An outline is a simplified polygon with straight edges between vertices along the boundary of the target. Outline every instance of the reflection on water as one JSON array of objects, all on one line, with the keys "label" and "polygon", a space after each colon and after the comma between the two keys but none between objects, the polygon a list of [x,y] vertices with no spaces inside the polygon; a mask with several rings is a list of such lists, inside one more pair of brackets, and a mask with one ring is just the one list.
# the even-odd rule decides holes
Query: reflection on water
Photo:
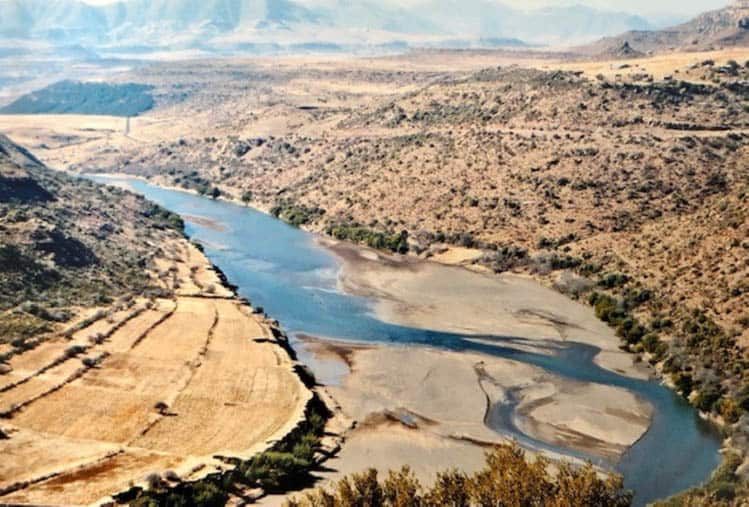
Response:
[{"label": "reflection on water", "polygon": [[[138,180],[127,180],[129,185],[150,199],[188,218],[186,228],[189,235],[204,244],[206,254],[239,288],[239,292],[282,323],[288,332],[350,340],[440,347],[455,351],[473,351],[527,363],[572,380],[610,385],[627,389],[651,403],[655,409],[651,428],[613,467],[625,476],[625,484],[636,491],[635,504],[639,505],[680,491],[703,482],[719,462],[720,437],[714,429],[700,419],[687,403],[668,389],[655,382],[627,378],[599,367],[591,360],[599,351],[594,347],[566,342],[541,345],[513,337],[491,336],[465,338],[459,335],[405,327],[384,323],[372,315],[370,301],[334,290],[338,263],[336,258],[314,242],[312,236],[254,210],[177,191],[157,188]],[[494,407],[487,417],[487,423],[497,432],[513,436],[526,445],[583,458],[592,457],[537,440],[521,433],[513,423],[514,403]],[[228,226],[225,231],[188,221],[191,214]],[[339,382],[346,371],[336,371],[333,365],[321,364],[331,382]],[[315,360],[302,346],[300,353],[307,360]],[[111,178],[94,178],[110,184]]]}]

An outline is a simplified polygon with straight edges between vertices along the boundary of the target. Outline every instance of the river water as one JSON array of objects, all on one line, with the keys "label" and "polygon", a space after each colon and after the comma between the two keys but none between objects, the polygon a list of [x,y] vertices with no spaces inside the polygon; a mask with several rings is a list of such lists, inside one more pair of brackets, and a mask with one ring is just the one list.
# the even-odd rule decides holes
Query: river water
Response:
[{"label": "river water", "polygon": [[392,325],[378,320],[371,311],[371,301],[337,291],[338,259],[316,243],[311,235],[255,210],[178,191],[159,188],[140,180],[93,177],[98,182],[124,185],[185,218],[187,235],[202,243],[209,259],[224,272],[240,293],[280,322],[290,336],[299,333],[340,339],[439,347],[455,351],[478,352],[511,359],[540,367],[554,374],[578,381],[599,383],[628,389],[654,406],[653,420],[648,432],[615,463],[601,463],[600,459],[534,439],[520,432],[512,422],[512,406],[495,406],[488,415],[487,424],[496,432],[513,437],[525,446],[583,458],[613,468],[624,476],[626,486],[636,491],[634,505],[643,505],[704,482],[719,462],[720,437],[717,431],[698,417],[696,411],[677,395],[657,382],[632,379],[598,367],[592,360],[598,351],[594,347],[566,342],[552,355],[521,351],[508,345],[514,337],[490,336],[479,342],[466,340],[460,335]]}]

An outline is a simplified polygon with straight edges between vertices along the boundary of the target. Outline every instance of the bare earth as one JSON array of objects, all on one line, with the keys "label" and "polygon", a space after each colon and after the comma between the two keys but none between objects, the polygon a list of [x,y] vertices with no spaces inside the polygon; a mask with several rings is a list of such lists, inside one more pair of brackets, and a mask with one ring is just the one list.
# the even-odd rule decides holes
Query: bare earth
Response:
[{"label": "bare earth", "polygon": [[[470,472],[483,466],[485,447],[513,436],[487,427],[490,409],[514,399],[518,402],[512,421],[522,433],[553,444],[574,449],[605,461],[618,459],[649,427],[653,408],[627,391],[613,387],[570,381],[523,363],[476,353],[453,352],[425,347],[403,347],[341,342],[301,335],[298,348],[309,361],[318,378],[335,380],[325,389],[340,407],[339,417],[353,425],[340,454],[325,465],[332,470],[319,476],[326,482],[371,467],[384,471],[408,464],[422,482],[428,484],[447,464]],[[578,304],[526,278],[515,276],[494,277],[459,267],[393,256],[328,240],[320,240],[344,260],[340,276],[341,289],[374,298],[376,316],[388,322],[467,335],[471,339],[492,343],[492,338],[469,335],[501,335],[523,339],[502,344],[551,354],[560,341],[571,340],[600,347],[603,351],[597,358],[602,366],[634,377],[646,377],[646,372],[633,365],[631,357],[616,349],[617,338],[595,318],[590,308]],[[468,250],[442,256],[441,261],[462,262],[471,257]],[[271,505],[283,503],[281,497],[270,497],[262,502]]]}]

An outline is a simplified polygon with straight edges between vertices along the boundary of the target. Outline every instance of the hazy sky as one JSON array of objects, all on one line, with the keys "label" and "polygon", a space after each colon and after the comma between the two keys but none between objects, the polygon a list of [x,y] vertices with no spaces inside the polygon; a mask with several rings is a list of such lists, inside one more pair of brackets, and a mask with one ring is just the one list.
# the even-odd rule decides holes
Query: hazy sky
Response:
[{"label": "hazy sky", "polygon": [[[722,7],[731,3],[731,0],[497,0],[503,3],[519,8],[533,8],[537,7],[579,4],[588,5],[610,10],[619,10],[632,13],[651,14],[663,14],[679,16],[686,16],[713,9]],[[423,0],[379,0],[397,4],[410,3],[417,3]],[[83,0],[88,3],[95,4],[111,3],[116,0]],[[325,3],[326,0],[297,0],[301,3]]]}]

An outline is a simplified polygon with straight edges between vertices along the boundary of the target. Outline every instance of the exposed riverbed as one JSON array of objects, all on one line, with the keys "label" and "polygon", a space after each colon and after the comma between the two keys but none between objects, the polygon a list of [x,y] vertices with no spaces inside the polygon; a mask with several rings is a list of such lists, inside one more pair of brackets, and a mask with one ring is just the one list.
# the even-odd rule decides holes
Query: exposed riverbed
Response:
[{"label": "exposed riverbed", "polygon": [[[184,217],[188,234],[204,245],[206,254],[249,299],[279,321],[291,335],[308,338],[296,341],[329,377],[351,417],[368,419],[365,428],[388,427],[373,440],[363,431],[343,451],[341,463],[356,463],[350,454],[373,452],[372,442],[382,448],[402,451],[381,456],[404,454],[403,442],[412,441],[433,465],[445,468],[481,459],[480,443],[503,437],[515,438],[529,449],[591,461],[624,474],[626,485],[635,490],[637,506],[703,482],[719,462],[720,437],[686,402],[635,367],[630,358],[617,350],[617,340],[603,324],[594,320],[592,311],[526,279],[492,277],[431,263],[403,262],[346,246],[329,248],[310,235],[254,210],[177,191],[158,188],[139,180],[96,179],[103,182],[123,184]],[[341,344],[331,344],[328,355],[321,353],[330,339],[356,342],[363,346],[349,353],[349,362],[338,360]],[[410,427],[429,428],[415,438]]]}]

